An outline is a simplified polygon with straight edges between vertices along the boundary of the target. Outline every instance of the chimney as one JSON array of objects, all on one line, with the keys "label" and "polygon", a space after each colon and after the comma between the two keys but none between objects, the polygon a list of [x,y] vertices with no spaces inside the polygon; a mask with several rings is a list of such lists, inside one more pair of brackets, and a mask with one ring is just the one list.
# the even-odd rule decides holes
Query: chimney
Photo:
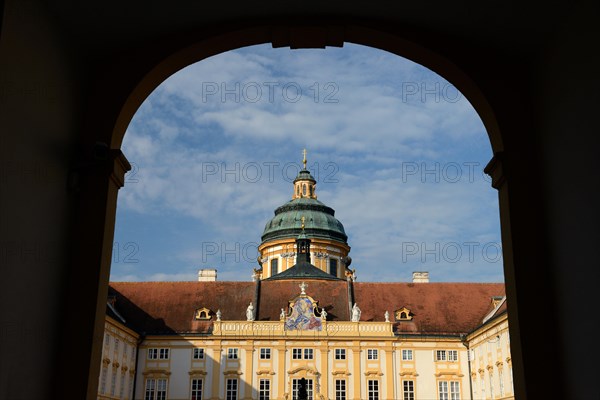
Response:
[{"label": "chimney", "polygon": [[415,283],[428,283],[429,281],[429,272],[423,271],[414,271],[412,275],[412,282]]},{"label": "chimney", "polygon": [[216,281],[217,275],[217,270],[215,269],[200,269],[198,272],[198,281],[203,282],[212,281]]}]

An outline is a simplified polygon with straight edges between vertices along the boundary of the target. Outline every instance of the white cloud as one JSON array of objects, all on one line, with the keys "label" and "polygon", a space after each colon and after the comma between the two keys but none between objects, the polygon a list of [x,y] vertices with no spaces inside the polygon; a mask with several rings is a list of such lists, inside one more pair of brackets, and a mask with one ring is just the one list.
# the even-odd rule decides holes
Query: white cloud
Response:
[{"label": "white cloud", "polygon": [[[423,103],[419,94],[407,98],[403,92],[407,83],[448,84],[443,79],[406,60],[372,49],[348,46],[344,51],[325,52],[311,51],[293,52],[244,49],[215,56],[180,71],[161,85],[138,111],[125,137],[123,148],[128,158],[136,164],[135,182],[128,182],[119,195],[119,210],[156,219],[169,215],[194,221],[201,227],[186,246],[197,246],[206,241],[241,243],[257,240],[275,208],[291,198],[291,183],[282,177],[284,163],[299,161],[299,149],[309,147],[309,165],[318,163],[318,198],[334,208],[351,239],[352,253],[361,276],[366,279],[410,279],[409,269],[422,267],[420,260],[401,261],[402,243],[499,242],[497,194],[477,175],[474,182],[461,181],[456,184],[423,182],[419,174],[405,179],[402,162],[431,167],[435,163],[479,161],[491,153],[481,122],[465,98],[455,102],[428,96]],[[132,273],[113,268],[113,279],[176,280],[194,275],[190,272],[173,272],[199,265],[204,255],[197,247],[180,248],[177,255],[168,259],[171,265],[165,263],[167,249],[150,247],[153,255],[141,272]],[[221,100],[220,95],[207,96],[206,88],[234,88],[236,84],[273,82],[301,84],[304,95],[295,103],[279,100],[271,102],[266,94],[257,102]],[[435,263],[436,276],[446,280],[497,280],[502,273],[501,265],[462,261],[454,263]],[[219,278],[235,280],[250,274],[250,262],[220,264]],[[334,82],[339,90],[335,95],[339,103],[323,103],[326,82]],[[252,164],[261,167],[261,177],[253,183],[244,172],[252,173]],[[270,176],[265,162],[277,162],[274,176]],[[317,103],[310,88],[316,81],[320,91]],[[164,227],[161,233],[177,231],[177,222]],[[335,162],[336,171],[326,170],[326,162]],[[143,232],[140,237],[157,233]],[[338,182],[326,182],[334,177]]]}]

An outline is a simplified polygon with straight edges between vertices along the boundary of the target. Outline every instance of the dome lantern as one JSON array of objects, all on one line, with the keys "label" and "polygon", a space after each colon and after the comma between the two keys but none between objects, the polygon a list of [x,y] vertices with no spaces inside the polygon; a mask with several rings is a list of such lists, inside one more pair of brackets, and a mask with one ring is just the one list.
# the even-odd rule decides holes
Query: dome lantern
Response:
[{"label": "dome lantern", "polygon": [[292,199],[309,198],[313,199],[317,199],[316,192],[315,193],[316,185],[316,181],[307,169],[306,166],[307,162],[306,155],[306,148],[303,151],[303,169],[299,171],[299,172],[293,183],[294,183],[294,190],[293,194]]},{"label": "dome lantern", "polygon": [[[269,279],[275,276],[279,279],[290,276],[298,268],[291,270],[297,261],[301,265],[309,265],[321,271],[319,274],[333,279],[344,278],[350,247],[347,242],[348,238],[342,224],[335,216],[335,211],[317,199],[315,191],[316,181],[306,167],[306,150],[303,150],[303,168],[299,172],[293,183],[294,189],[292,199],[274,210],[274,216],[266,223],[258,249],[262,270],[262,279]],[[310,268],[311,276],[317,273]]]}]

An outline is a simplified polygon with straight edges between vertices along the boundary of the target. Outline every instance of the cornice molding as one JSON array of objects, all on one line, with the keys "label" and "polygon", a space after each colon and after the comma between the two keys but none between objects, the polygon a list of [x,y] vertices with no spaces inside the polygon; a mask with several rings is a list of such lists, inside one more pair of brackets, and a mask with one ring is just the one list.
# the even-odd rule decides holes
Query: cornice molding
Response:
[{"label": "cornice molding", "polygon": [[484,173],[490,176],[492,180],[491,185],[494,188],[498,190],[502,187],[506,180],[504,175],[503,166],[504,156],[503,152],[497,152],[487,164],[484,169]]}]

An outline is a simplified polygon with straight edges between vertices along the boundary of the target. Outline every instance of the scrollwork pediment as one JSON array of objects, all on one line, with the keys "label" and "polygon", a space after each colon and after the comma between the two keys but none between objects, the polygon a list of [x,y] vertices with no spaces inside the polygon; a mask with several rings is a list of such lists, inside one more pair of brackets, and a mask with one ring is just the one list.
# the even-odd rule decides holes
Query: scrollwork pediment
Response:
[{"label": "scrollwork pediment", "polygon": [[319,376],[320,374],[318,371],[313,368],[305,366],[302,366],[288,371],[288,375],[293,375],[301,371],[305,371],[309,374],[311,374],[315,376]]},{"label": "scrollwork pediment", "polygon": [[235,370],[228,370],[230,371],[225,371],[224,370],[223,375],[227,376],[228,375],[235,375],[240,376],[244,373],[243,372]]},{"label": "scrollwork pediment", "polygon": [[347,370],[334,370],[333,372],[332,370],[332,375],[335,376],[349,376],[352,374]]},{"label": "scrollwork pediment", "polygon": [[260,370],[255,373],[260,376],[261,375],[276,375],[274,374],[276,373],[271,370]]},{"label": "scrollwork pediment", "polygon": [[151,376],[155,375],[162,376],[169,376],[171,375],[171,371],[164,369],[147,369],[149,370],[145,370],[142,374],[145,376]]}]

